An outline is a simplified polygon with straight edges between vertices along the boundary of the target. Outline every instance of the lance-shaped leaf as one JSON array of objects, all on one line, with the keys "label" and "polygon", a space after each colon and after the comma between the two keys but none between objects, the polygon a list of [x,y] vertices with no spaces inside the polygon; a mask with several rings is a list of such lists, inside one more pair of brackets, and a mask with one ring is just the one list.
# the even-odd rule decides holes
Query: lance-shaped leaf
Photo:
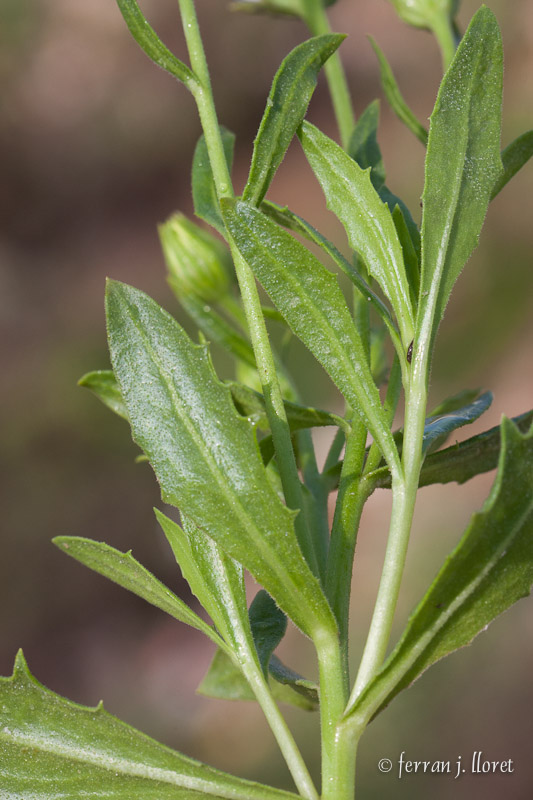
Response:
[{"label": "lance-shaped leaf", "polygon": [[101,704],[95,708],[85,707],[69,701],[46,689],[30,673],[21,651],[17,657],[12,677],[0,679],[0,707],[2,711],[2,725],[0,729],[0,792],[4,798],[31,798],[35,800],[78,800],[83,797],[106,798],[110,800],[194,800],[202,798],[229,798],[237,800],[289,800],[296,795],[231,776],[185,756],[157,742],[107,713]]},{"label": "lance-shaped leaf", "polygon": [[243,199],[257,206],[264,197],[273,178],[304,116],[316,85],[318,73],[325,62],[338,48],[346,36],[337,34],[325,34],[313,38],[297,46],[284,60],[275,76],[255,142],[249,176],[243,192]]},{"label": "lance-shaped leaf", "polygon": [[159,66],[181,81],[190,89],[197,84],[197,79],[193,72],[172,53],[162,42],[156,33],[146,20],[136,0],[116,0],[119,8],[133,37],[147,56]]},{"label": "lance-shaped leaf", "polygon": [[378,192],[385,181],[385,169],[381,152],[377,139],[377,131],[379,120],[379,101],[375,100],[367,106],[357,121],[350,139],[347,151],[351,158],[357,162],[362,169],[371,168],[370,178],[374,187]]},{"label": "lance-shaped leaf", "polygon": [[497,195],[514,176],[529,160],[533,154],[533,129],[521,135],[507,146],[502,152],[501,156],[504,170],[497,181],[492,191],[491,200]]},{"label": "lance-shaped leaf", "polygon": [[423,200],[421,297],[421,335],[426,338],[433,337],[444,312],[452,288],[467,260],[476,246],[493,188],[501,172],[500,141],[503,55],[500,32],[494,14],[483,6],[475,15],[442,82],[431,120],[426,163],[426,173]]},{"label": "lance-shaped leaf", "polygon": [[502,445],[497,476],[489,496],[482,510],[474,515],[458,546],[449,557],[427,593],[411,617],[402,638],[384,666],[352,708],[354,715],[374,716],[400,691],[409,685],[437,660],[468,644],[496,617],[521,598],[528,595],[533,581],[533,475],[533,429],[523,435],[509,419],[502,420]]},{"label": "lance-shaped leaf", "polygon": [[127,411],[114,374],[111,370],[100,370],[87,373],[79,379],[78,384],[92,391],[101,401],[105,405],[115,413],[124,419],[128,419]]},{"label": "lance-shaped leaf", "polygon": [[104,543],[80,537],[60,536],[54,538],[53,542],[58,548],[86,566],[128,590],[182,622],[202,632],[218,645],[224,647],[224,644],[214,629],[206,623],[169,589],[156,578],[132,556],[131,552],[123,553]]},{"label": "lance-shaped leaf", "polygon": [[391,108],[396,115],[419,140],[422,144],[426,145],[428,137],[428,133],[426,129],[419,121],[407,104],[400,90],[392,69],[385,55],[375,40],[369,36],[369,40],[379,61],[381,81],[382,88]]},{"label": "lance-shaped leaf", "polygon": [[361,339],[348,310],[336,276],[331,273],[299,242],[260,212],[245,203],[223,200],[222,209],[227,228],[242,255],[293,331],[310,350],[328,373],[353,409],[357,410],[379,445],[388,462],[397,466],[397,452],[384,416],[378,391],[372,378]]},{"label": "lance-shaped leaf", "polygon": [[376,280],[391,303],[397,318],[403,342],[406,348],[412,340],[414,324],[412,307],[401,247],[390,211],[380,198],[370,181],[370,170],[364,170],[336,143],[309,123],[305,122],[301,126],[300,139],[306,156],[325,194],[328,207],[342,222],[352,247],[362,258],[369,272]]},{"label": "lance-shaped leaf", "polygon": [[309,636],[335,630],[334,619],[321,588],[303,558],[294,531],[294,514],[282,504],[270,485],[260,457],[253,429],[236,411],[229,390],[216,378],[205,346],[195,345],[175,320],[144,293],[120,283],[109,281],[107,293],[107,315],[109,344],[114,371],[127,407],[134,439],[147,455],[158,479],[164,501],[176,506],[230,555],[245,566],[276,600],[285,613]]},{"label": "lance-shaped leaf", "polygon": [[[225,235],[224,223],[221,216],[214,179],[205,138],[202,134],[197,143],[194,154],[192,168],[192,194],[195,214],[218,230],[221,235]],[[235,139],[235,135],[227,129],[221,126],[220,131],[226,160],[230,173],[232,167]]]}]

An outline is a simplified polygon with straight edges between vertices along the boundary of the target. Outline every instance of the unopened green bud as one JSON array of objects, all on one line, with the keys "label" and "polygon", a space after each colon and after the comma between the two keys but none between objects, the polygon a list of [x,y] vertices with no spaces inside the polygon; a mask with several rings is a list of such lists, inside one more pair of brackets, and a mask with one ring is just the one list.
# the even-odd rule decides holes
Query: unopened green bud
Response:
[{"label": "unopened green bud", "polygon": [[186,297],[193,296],[207,303],[213,303],[225,296],[229,291],[233,269],[230,253],[222,242],[181,214],[175,214],[166,222],[159,226],[159,234],[171,284],[178,297]]},{"label": "unopened green bud", "polygon": [[391,0],[399,17],[404,21],[412,26],[432,29],[436,18],[446,17],[451,20],[454,18],[457,12],[460,0]]}]

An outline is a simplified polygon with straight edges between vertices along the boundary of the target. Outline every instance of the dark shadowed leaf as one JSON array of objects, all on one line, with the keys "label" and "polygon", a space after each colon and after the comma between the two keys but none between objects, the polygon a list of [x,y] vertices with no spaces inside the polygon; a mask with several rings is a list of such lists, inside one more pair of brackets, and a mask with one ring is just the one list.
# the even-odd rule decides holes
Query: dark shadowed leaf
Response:
[{"label": "dark shadowed leaf", "polygon": [[347,152],[359,165],[363,169],[371,168],[370,178],[374,187],[378,192],[385,181],[385,169],[381,152],[377,139],[377,132],[379,121],[379,101],[375,100],[367,106],[357,121],[348,146]]}]

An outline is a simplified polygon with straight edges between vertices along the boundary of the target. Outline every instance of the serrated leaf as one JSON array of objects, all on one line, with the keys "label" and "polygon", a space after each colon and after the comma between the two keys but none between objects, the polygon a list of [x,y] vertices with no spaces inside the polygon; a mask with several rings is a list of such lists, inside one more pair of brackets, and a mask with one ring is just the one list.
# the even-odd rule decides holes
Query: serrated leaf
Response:
[{"label": "serrated leaf", "polygon": [[502,444],[497,475],[489,496],[482,510],[474,515],[459,544],[447,560],[427,593],[411,617],[400,641],[382,669],[357,701],[351,713],[375,716],[400,691],[408,686],[432,664],[455,650],[468,644],[496,617],[518,600],[528,595],[533,581],[533,450],[533,429],[523,435],[509,419],[502,420]]},{"label": "serrated leaf", "polygon": [[518,137],[503,150],[501,156],[504,170],[497,181],[492,191],[491,200],[497,195],[514,176],[530,159],[533,155],[533,130],[526,132]]},{"label": "serrated leaf", "polygon": [[117,0],[118,6],[131,33],[138,44],[148,57],[160,67],[182,82],[191,90],[198,82],[194,73],[167,48],[145,18],[136,0]]},{"label": "serrated leaf", "polygon": [[382,88],[392,110],[396,115],[419,140],[422,144],[426,145],[428,137],[428,133],[426,129],[419,121],[409,107],[403,97],[400,90],[391,67],[385,55],[375,40],[370,35],[369,40],[379,61],[381,81]]},{"label": "serrated leaf", "polygon": [[[224,224],[221,216],[214,179],[205,138],[202,133],[195,148],[192,167],[192,194],[195,214],[218,230],[221,235],[225,236]],[[225,157],[230,173],[232,169],[235,140],[235,135],[221,125],[220,131]]]},{"label": "serrated leaf", "polygon": [[360,116],[353,130],[347,150],[348,154],[363,169],[371,168],[370,179],[377,192],[385,182],[385,169],[381,152],[377,139],[377,132],[379,121],[379,101],[375,100],[369,104]]},{"label": "serrated leaf", "polygon": [[479,397],[458,409],[430,417],[426,421],[424,428],[422,447],[422,452],[426,453],[439,442],[439,445],[446,440],[450,433],[459,428],[476,421],[490,406],[494,397],[491,392],[486,392]]},{"label": "serrated leaf", "polygon": [[252,428],[236,411],[228,389],[219,382],[214,372],[205,346],[195,345],[175,320],[144,293],[120,283],[109,281],[107,293],[107,313],[109,344],[114,371],[127,407],[134,439],[146,453],[158,479],[164,501],[177,507],[231,556],[244,565],[303,631],[312,637],[336,629],[332,613],[319,585],[302,556],[294,531],[294,514],[283,505],[269,484]]},{"label": "serrated leaf", "polygon": [[123,401],[121,393],[112,370],[100,370],[87,373],[79,379],[78,385],[87,388],[95,394],[102,403],[123,419],[128,419],[127,410]]},{"label": "serrated leaf", "polygon": [[361,339],[348,310],[337,280],[302,244],[256,209],[244,203],[223,200],[222,208],[227,227],[239,250],[268,294],[291,328],[324,367],[354,410],[358,411],[390,463],[396,463],[396,449],[383,413],[378,391],[372,378]]},{"label": "serrated leaf", "polygon": [[123,553],[104,543],[80,537],[60,536],[53,539],[53,543],[61,550],[81,563],[159,608],[178,620],[202,632],[218,645],[224,647],[220,637],[212,627],[206,623],[169,589],[156,578],[132,556],[131,551]]},{"label": "serrated leaf", "polygon": [[423,200],[421,295],[420,304],[422,337],[433,338],[443,314],[453,286],[467,260],[476,246],[493,188],[501,173],[500,142],[503,55],[500,32],[494,14],[483,6],[475,15],[442,82],[431,118],[426,164],[426,173]]},{"label": "serrated leaf", "polygon": [[275,174],[304,116],[316,85],[318,73],[325,62],[339,47],[345,36],[337,34],[325,34],[311,39],[295,47],[283,61],[275,76],[255,142],[249,176],[243,192],[243,200],[257,206],[262,201]]},{"label": "serrated leaf", "polygon": [[111,800],[197,800],[201,798],[231,798],[239,800],[289,800],[296,795],[231,776],[185,756],[155,741],[107,713],[100,704],[97,708],[85,707],[69,701],[46,689],[30,674],[23,656],[19,651],[12,678],[0,678],[0,706],[2,710],[2,725],[0,729],[0,779],[2,796],[16,800],[78,800],[83,797],[107,798]]},{"label": "serrated leaf", "polygon": [[402,250],[389,209],[382,201],[371,183],[369,170],[364,171],[332,140],[309,123],[304,121],[300,130],[300,140],[306,156],[325,194],[328,207],[343,224],[352,247],[363,260],[371,276],[375,278],[394,309],[403,342],[406,348],[413,338],[414,320]]}]

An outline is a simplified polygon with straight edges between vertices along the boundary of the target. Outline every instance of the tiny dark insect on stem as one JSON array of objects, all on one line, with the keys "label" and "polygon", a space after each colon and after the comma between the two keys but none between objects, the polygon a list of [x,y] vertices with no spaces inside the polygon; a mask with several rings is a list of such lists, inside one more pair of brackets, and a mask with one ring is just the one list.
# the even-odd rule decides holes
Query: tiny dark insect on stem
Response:
[{"label": "tiny dark insect on stem", "polygon": [[412,360],[413,348],[413,346],[414,340],[412,340],[407,350],[406,358],[408,363],[410,364]]}]

